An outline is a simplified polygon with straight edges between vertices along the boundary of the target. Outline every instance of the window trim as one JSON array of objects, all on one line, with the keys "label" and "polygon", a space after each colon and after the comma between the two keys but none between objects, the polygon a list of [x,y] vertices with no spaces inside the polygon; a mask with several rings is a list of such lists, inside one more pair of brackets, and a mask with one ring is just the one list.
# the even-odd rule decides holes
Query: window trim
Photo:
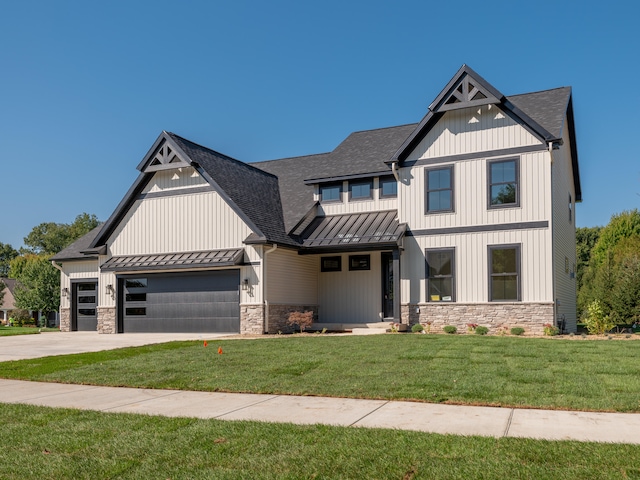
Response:
[{"label": "window trim", "polygon": [[[489,302],[501,303],[516,302],[522,302],[522,268],[521,243],[517,244],[504,244],[488,245],[488,298]],[[496,250],[509,250],[514,248],[516,252],[516,272],[511,272],[497,275],[495,276],[501,276],[512,275],[515,273],[517,284],[516,288],[517,292],[517,299],[501,299],[497,300],[493,299],[493,295],[492,280],[494,276],[492,269],[493,252]]]},{"label": "window trim", "polygon": [[[366,179],[362,180],[356,180],[348,182],[348,199],[351,203],[351,201],[364,201],[373,199],[373,179]],[[369,195],[365,197],[366,196],[354,198],[353,199],[352,190],[353,185],[365,185],[366,183],[369,187]]]},{"label": "window trim", "polygon": [[[344,189],[343,182],[330,182],[332,183],[320,184],[319,187],[319,192],[320,202],[325,203],[343,203],[343,197]],[[339,187],[339,195],[338,199],[323,199],[322,191],[323,187],[329,188],[332,187]]]},{"label": "window trim", "polygon": [[[349,271],[367,271],[371,269],[370,255],[349,255]],[[356,259],[360,259],[362,260],[366,259],[366,265],[362,266],[354,266],[352,261]]]},{"label": "window trim", "polygon": [[[487,209],[516,208],[520,207],[520,188],[521,184],[520,179],[520,157],[512,157],[510,158],[503,158],[487,161],[487,178],[486,182],[487,194]],[[491,170],[492,165],[500,163],[505,163],[509,162],[515,162],[515,173],[516,195],[515,203],[501,204],[492,205],[491,188],[494,183],[492,183]],[[503,182],[501,183],[496,183],[495,185],[503,184],[508,182]]]},{"label": "window trim", "polygon": [[[425,268],[426,290],[426,301],[429,303],[456,303],[456,247],[444,247],[442,248],[429,248],[425,249]],[[438,253],[440,252],[451,252],[451,276],[444,276],[431,277],[429,270],[429,253]],[[431,300],[430,289],[431,278],[450,278],[451,282],[451,300]]]},{"label": "window trim", "polygon": [[[454,165],[446,165],[444,166],[440,166],[428,168],[425,168],[425,215],[429,215],[447,213],[455,213],[455,194],[454,187],[455,183],[454,174]],[[451,193],[451,209],[431,210],[429,208],[429,192],[444,191],[448,189]],[[447,189],[429,189],[429,173],[432,172],[447,169],[450,171],[450,187]]]},{"label": "window trim", "polygon": [[[393,176],[385,176],[379,177],[378,184],[379,194],[379,198],[383,199],[390,198],[397,198],[398,194],[397,186],[398,182]],[[383,194],[383,183],[387,183],[386,182],[390,183],[394,183],[396,186],[396,194]]]},{"label": "window trim", "polygon": [[[326,257],[321,257],[321,272],[338,272],[342,271],[342,267],[341,263],[342,257],[340,256],[324,256]],[[323,262],[326,260],[337,260],[339,265],[335,268],[331,268],[325,267],[325,263]]]},{"label": "window trim", "polygon": [[569,223],[573,223],[573,206],[572,197],[571,193],[569,193],[568,198],[568,207]]}]

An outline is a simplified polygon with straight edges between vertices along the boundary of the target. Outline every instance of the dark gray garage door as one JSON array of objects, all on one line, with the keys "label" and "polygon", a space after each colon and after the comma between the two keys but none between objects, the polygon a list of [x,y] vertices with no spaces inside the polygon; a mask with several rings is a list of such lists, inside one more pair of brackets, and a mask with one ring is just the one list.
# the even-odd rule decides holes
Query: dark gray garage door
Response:
[{"label": "dark gray garage door", "polygon": [[84,281],[72,283],[72,294],[74,306],[72,312],[72,331],[97,331],[97,281]]},{"label": "dark gray garage door", "polygon": [[119,277],[118,281],[119,293],[118,332],[123,333],[141,332],[234,333],[239,332],[239,269],[213,272],[139,275],[130,275]]}]

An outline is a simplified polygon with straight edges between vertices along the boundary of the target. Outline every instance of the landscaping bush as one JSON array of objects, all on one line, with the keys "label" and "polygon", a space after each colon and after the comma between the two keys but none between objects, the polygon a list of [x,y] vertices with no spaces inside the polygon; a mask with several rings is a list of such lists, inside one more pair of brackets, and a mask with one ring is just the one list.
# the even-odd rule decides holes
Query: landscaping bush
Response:
[{"label": "landscaping bush", "polygon": [[421,324],[417,323],[419,324],[414,324],[411,329],[412,332],[415,333],[420,333],[424,331],[424,327]]},{"label": "landscaping bush", "polygon": [[483,326],[477,326],[475,329],[475,334],[480,335],[486,335],[489,331],[489,329],[487,327]]},{"label": "landscaping bush", "polygon": [[512,335],[518,336],[523,335],[525,331],[524,328],[520,327],[512,327],[510,331]]},{"label": "landscaping bush", "polygon": [[457,332],[457,328],[456,327],[451,325],[448,325],[443,327],[443,331],[448,334],[454,334]]},{"label": "landscaping bush", "polygon": [[311,326],[313,322],[313,312],[309,311],[303,312],[296,311],[290,313],[288,317],[288,323],[292,326],[298,325],[301,333],[307,328]]},{"label": "landscaping bush", "polygon": [[16,309],[11,312],[10,317],[12,321],[13,326],[21,327],[24,325],[34,324],[34,320],[31,317],[29,311],[22,309]]},{"label": "landscaping bush", "polygon": [[559,328],[550,323],[548,323],[543,326],[544,335],[549,336],[555,336],[559,334]]},{"label": "landscaping bush", "polygon": [[590,335],[591,334],[601,335],[609,331],[615,327],[615,322],[612,321],[610,315],[606,315],[604,312],[604,307],[599,300],[593,300],[587,307],[588,314],[585,320],[585,325]]}]

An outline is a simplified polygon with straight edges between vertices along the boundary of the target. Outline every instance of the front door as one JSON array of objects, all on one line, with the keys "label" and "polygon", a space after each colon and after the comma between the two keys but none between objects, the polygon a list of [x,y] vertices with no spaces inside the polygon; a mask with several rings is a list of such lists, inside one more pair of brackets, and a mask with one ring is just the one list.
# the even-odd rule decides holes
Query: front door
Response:
[{"label": "front door", "polygon": [[382,305],[383,317],[386,319],[394,317],[394,287],[393,264],[393,256],[391,252],[382,252],[381,257],[382,283]]},{"label": "front door", "polygon": [[72,331],[97,331],[97,281],[72,282],[72,296],[73,300],[72,317]]}]

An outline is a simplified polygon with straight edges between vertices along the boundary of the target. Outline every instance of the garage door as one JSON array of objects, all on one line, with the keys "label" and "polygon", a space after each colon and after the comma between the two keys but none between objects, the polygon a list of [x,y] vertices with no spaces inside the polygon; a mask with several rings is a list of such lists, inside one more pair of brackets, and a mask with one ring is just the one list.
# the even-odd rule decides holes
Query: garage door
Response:
[{"label": "garage door", "polygon": [[239,269],[213,272],[197,273],[135,275],[122,276],[118,278],[119,296],[118,329],[119,333],[147,332],[196,333],[239,333]]},{"label": "garage door", "polygon": [[72,312],[72,320],[71,331],[97,331],[97,281],[72,282],[72,294],[74,306]]}]

